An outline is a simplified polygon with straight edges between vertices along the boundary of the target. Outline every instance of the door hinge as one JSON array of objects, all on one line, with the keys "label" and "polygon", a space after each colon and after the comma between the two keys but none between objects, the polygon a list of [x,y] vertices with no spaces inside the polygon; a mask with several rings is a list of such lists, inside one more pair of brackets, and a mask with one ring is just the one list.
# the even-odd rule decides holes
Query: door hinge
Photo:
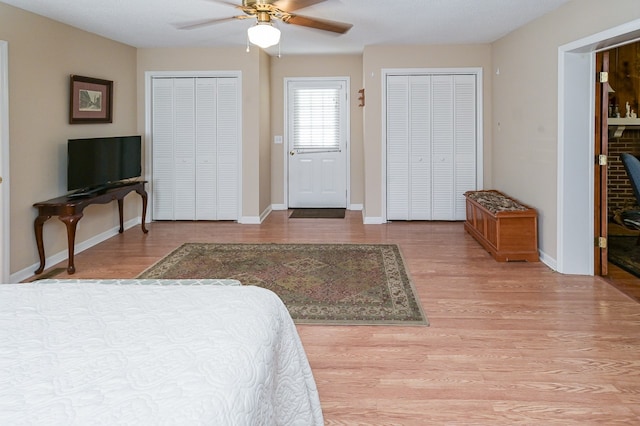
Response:
[{"label": "door hinge", "polygon": [[607,83],[608,81],[608,72],[600,72],[599,75],[599,82],[602,83]]},{"label": "door hinge", "polygon": [[601,154],[599,154],[597,159],[598,165],[602,166],[606,166],[608,163],[607,155]]},{"label": "door hinge", "polygon": [[607,248],[607,239],[604,237],[597,237],[595,243],[595,244],[598,248],[605,249]]}]

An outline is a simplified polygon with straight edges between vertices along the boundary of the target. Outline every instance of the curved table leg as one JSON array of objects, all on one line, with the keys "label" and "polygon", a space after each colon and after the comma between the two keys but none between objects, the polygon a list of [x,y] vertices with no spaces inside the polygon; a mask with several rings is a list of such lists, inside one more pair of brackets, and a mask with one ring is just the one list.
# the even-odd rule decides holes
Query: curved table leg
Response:
[{"label": "curved table leg", "polygon": [[123,225],[123,198],[118,198],[117,200],[118,204],[119,216],[119,223],[120,227],[118,232],[122,234],[124,230]]},{"label": "curved table leg", "polygon": [[34,222],[34,228],[37,246],[39,256],[40,264],[39,268],[33,273],[37,274],[42,273],[45,267],[45,255],[43,241],[43,224],[52,216],[37,216]]},{"label": "curved table leg", "polygon": [[76,215],[68,216],[60,216],[59,219],[65,223],[67,229],[68,243],[68,265],[67,272],[72,275],[75,271],[74,261],[75,241],[75,234],[78,221],[84,216],[81,214]]},{"label": "curved table leg", "polygon": [[142,200],[142,208],[141,227],[144,234],[148,233],[148,231],[145,226],[145,222],[147,207],[147,193],[144,188],[135,191],[141,196]]}]

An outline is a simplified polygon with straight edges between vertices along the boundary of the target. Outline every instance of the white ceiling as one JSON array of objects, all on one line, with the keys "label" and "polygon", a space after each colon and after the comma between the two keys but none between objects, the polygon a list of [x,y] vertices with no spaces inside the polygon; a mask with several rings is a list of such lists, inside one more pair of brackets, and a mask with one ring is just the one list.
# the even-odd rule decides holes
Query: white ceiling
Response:
[{"label": "white ceiling", "polygon": [[[453,44],[490,43],[519,27],[557,8],[570,0],[327,0],[318,4],[294,11],[296,14],[343,22],[352,23],[353,27],[344,35],[276,22],[282,31],[281,54],[316,54],[361,53],[365,45],[396,44]],[[254,19],[234,20],[193,30],[179,30],[177,26],[209,19],[226,18],[243,13],[228,4],[214,0],[0,0],[5,3],[135,47],[196,47],[246,45],[246,29],[254,23]],[[240,4],[242,0],[227,0],[227,3]],[[267,50],[271,54],[277,53],[277,46]]]}]

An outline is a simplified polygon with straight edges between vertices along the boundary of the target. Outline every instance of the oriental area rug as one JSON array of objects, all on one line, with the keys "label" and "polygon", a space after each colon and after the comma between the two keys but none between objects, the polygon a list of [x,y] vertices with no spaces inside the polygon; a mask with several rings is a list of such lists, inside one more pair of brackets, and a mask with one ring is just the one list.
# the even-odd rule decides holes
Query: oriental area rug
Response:
[{"label": "oriental area rug", "polygon": [[271,290],[281,298],[296,323],[342,324],[349,325],[429,325],[417,298],[397,245],[389,244],[241,244],[185,243],[137,277],[141,279],[190,279],[203,278],[236,279],[244,285],[253,285]]}]

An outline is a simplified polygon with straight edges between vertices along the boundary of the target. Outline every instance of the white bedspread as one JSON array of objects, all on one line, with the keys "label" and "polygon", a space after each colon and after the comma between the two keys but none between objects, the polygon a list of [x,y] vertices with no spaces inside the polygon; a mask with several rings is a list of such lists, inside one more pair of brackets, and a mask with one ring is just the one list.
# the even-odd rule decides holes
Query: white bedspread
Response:
[{"label": "white bedspread", "polygon": [[0,285],[0,425],[38,424],[43,425],[321,425],[323,420],[315,382],[295,326],[282,302],[274,293],[258,287],[225,285],[109,285],[91,282],[37,283]]}]

